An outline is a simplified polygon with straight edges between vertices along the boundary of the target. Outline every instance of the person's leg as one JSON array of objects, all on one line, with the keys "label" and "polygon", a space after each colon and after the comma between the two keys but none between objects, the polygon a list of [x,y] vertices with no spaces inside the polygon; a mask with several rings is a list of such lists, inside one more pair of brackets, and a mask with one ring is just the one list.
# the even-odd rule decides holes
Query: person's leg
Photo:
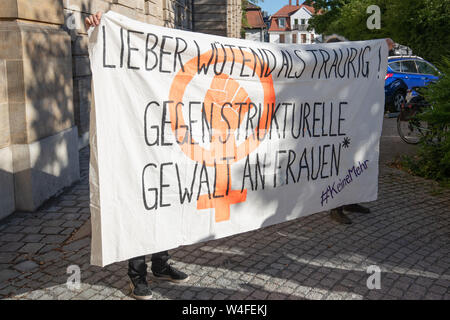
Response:
[{"label": "person's leg", "polygon": [[176,269],[168,263],[170,256],[168,251],[164,251],[152,254],[152,259],[151,257],[152,264],[151,269],[153,274],[155,278],[164,280],[168,280],[176,282],[184,282],[190,279],[188,275]]},{"label": "person's leg", "polygon": [[343,206],[332,209],[330,212],[330,217],[337,222],[341,224],[351,224],[352,222],[350,218],[346,216],[343,212]]},{"label": "person's leg", "polygon": [[168,251],[164,251],[160,252],[152,254],[151,259],[152,264],[151,268],[152,272],[160,270],[165,267],[166,264],[167,266],[168,261],[170,258]]},{"label": "person's leg", "polygon": [[145,261],[145,256],[139,256],[141,257],[136,257],[128,260],[128,275],[131,281],[132,295],[137,299],[143,300],[147,300],[152,297],[152,293],[149,287],[146,279],[147,273],[147,265]]},{"label": "person's leg", "polygon": [[128,275],[133,283],[136,283],[137,280],[142,279],[146,279],[147,271],[147,265],[145,261],[145,256],[140,256],[128,260]]}]

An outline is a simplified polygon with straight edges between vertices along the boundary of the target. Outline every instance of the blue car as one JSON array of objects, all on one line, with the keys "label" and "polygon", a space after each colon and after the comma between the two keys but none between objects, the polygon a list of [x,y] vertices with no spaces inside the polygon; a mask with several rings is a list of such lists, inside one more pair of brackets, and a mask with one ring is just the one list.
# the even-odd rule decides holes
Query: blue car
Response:
[{"label": "blue car", "polygon": [[[421,58],[416,56],[393,56],[388,58],[388,66],[385,81],[385,91],[386,105],[393,107],[394,111],[399,111],[404,102],[407,91],[415,87],[424,87],[430,82],[438,80],[441,74],[439,70],[435,66]],[[413,92],[413,96],[417,93]]]}]

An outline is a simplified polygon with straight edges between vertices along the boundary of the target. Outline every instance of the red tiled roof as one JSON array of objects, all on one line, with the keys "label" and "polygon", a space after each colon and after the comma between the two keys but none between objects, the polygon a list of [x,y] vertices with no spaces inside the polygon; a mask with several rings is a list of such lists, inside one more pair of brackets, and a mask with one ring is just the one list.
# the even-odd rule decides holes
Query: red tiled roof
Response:
[{"label": "red tiled roof", "polygon": [[248,2],[246,8],[246,10],[259,10],[262,9],[258,6],[250,2]]},{"label": "red tiled roof", "polygon": [[266,27],[261,12],[261,10],[247,10],[246,15],[247,21],[250,28],[262,28]]},{"label": "red tiled roof", "polygon": [[248,28],[252,29],[255,28],[259,29],[261,28],[265,28],[266,26],[263,19],[260,7],[250,2],[248,2],[246,9],[246,16],[248,24]]},{"label": "red tiled roof", "polygon": [[297,11],[302,6],[286,5],[283,7],[274,14],[273,13],[272,17],[288,17]]},{"label": "red tiled roof", "polygon": [[[313,14],[317,13],[316,12],[314,8],[314,7],[308,5],[302,4],[298,6],[294,5],[286,5],[279,10],[273,15],[272,14],[270,29],[269,27],[269,31],[289,31],[290,29],[290,21],[289,17],[303,7]],[[282,17],[286,18],[286,24],[285,28],[280,28],[278,25],[278,19],[272,19],[275,18],[284,18]]]},{"label": "red tiled roof", "polygon": [[315,11],[314,7],[303,4],[299,7],[302,8],[300,7],[304,7],[313,14],[315,14],[316,11]]},{"label": "red tiled roof", "polygon": [[269,31],[289,31],[290,29],[290,23],[289,18],[286,18],[285,27],[283,28],[279,27],[278,24],[278,19],[275,19],[273,18],[272,17],[270,26]]},{"label": "red tiled roof", "polygon": [[315,14],[315,10],[313,6],[310,6],[303,3],[304,4],[298,5],[300,6],[294,5],[286,5],[276,12],[273,16],[274,17],[288,17],[294,13],[301,8],[304,7],[313,14]]}]

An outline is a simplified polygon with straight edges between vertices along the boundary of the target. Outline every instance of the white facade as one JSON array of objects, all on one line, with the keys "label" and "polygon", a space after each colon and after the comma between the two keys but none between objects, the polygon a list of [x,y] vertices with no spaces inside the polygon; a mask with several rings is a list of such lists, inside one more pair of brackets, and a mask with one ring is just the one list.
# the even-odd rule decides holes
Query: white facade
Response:
[{"label": "white facade", "polygon": [[[292,37],[291,32],[281,31],[272,31],[270,32],[269,33],[269,42],[274,43],[278,43],[276,44],[283,43],[292,43]],[[284,42],[280,42],[280,35],[284,35],[285,39],[285,41]]]},{"label": "white facade", "polygon": [[276,43],[280,43],[280,35],[284,33],[284,43],[313,43],[317,41],[317,40],[322,41],[321,35],[317,35],[314,30],[308,31],[309,20],[312,16],[311,12],[304,7],[302,7],[289,17],[291,30],[289,31],[269,31],[269,42]]},{"label": "white facade", "polygon": [[264,33],[262,29],[247,29],[245,32],[245,39],[255,41],[264,42]]},{"label": "white facade", "polygon": [[[293,14],[292,14],[290,18],[291,22],[291,29],[290,33],[297,35],[297,43],[313,43],[316,36],[314,30],[310,31],[307,30],[309,23],[309,19],[313,16],[304,6],[297,11]],[[292,34],[290,38],[292,39]]]},{"label": "white facade", "polygon": [[[305,7],[302,7],[293,14],[290,17],[292,26],[295,25],[297,19],[297,24],[304,24],[308,24],[309,19],[313,16],[312,15]],[[302,18],[304,21],[304,23],[302,22]]]}]

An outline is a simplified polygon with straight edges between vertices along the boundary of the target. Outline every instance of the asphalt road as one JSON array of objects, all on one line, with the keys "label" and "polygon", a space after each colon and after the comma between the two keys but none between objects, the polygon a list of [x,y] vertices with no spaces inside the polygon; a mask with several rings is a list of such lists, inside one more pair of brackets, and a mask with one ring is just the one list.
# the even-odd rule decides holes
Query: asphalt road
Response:
[{"label": "asphalt road", "polygon": [[397,127],[396,118],[383,118],[383,127],[381,139],[380,144],[380,163],[385,164],[393,161],[397,158],[403,155],[412,155],[417,151],[417,146],[408,144],[403,141],[398,134]]}]

